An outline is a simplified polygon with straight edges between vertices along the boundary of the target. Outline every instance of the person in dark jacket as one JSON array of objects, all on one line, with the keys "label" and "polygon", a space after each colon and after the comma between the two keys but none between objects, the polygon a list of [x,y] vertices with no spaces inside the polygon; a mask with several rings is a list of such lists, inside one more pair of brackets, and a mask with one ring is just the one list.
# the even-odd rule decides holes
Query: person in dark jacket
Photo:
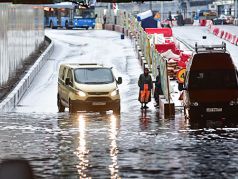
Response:
[{"label": "person in dark jacket", "polygon": [[160,68],[161,67],[157,66],[158,71],[158,75],[156,76],[155,87],[154,94],[154,98],[156,102],[155,107],[159,107],[159,95],[163,95],[163,93],[161,83],[161,81]]},{"label": "person in dark jacket", "polygon": [[169,11],[168,22],[169,20],[170,27],[174,26],[173,25],[172,20],[173,22],[171,11]]},{"label": "person in dark jacket", "polygon": [[183,26],[184,24],[183,16],[180,11],[177,18],[177,25],[179,26]]},{"label": "person in dark jacket", "polygon": [[144,73],[140,75],[138,82],[138,85],[140,89],[139,93],[139,97],[138,99],[141,103],[141,109],[146,108],[144,109],[149,108],[146,105],[147,103],[151,101],[151,91],[153,88],[153,84],[152,79],[150,74],[149,76],[149,70],[150,69],[146,68],[144,69]]}]

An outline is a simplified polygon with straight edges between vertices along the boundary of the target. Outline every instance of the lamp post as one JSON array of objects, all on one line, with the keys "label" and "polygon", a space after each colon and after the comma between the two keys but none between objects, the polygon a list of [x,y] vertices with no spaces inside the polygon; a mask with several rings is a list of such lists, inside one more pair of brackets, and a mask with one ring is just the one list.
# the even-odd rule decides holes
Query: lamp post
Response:
[{"label": "lamp post", "polygon": [[235,18],[238,18],[238,11],[237,13],[238,9],[238,0],[233,0],[235,1],[234,4],[235,8],[234,6],[235,14]]},{"label": "lamp post", "polygon": [[163,6],[164,4],[162,0],[161,2],[161,17],[160,17],[162,22],[163,18],[164,20],[164,10]]},{"label": "lamp post", "polygon": [[149,8],[152,12],[152,1],[150,1],[149,4]]}]

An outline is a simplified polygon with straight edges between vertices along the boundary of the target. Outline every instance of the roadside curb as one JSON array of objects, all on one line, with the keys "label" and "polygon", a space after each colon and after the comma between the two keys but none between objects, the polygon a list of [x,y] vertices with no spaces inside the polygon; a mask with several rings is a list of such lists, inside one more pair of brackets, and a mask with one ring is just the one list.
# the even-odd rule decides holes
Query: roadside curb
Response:
[{"label": "roadside curb", "polygon": [[0,104],[0,112],[8,112],[16,106],[21,99],[24,94],[30,86],[32,82],[45,63],[48,59],[51,54],[52,54],[54,47],[54,45],[50,38],[49,39],[46,35],[44,39],[50,42],[50,44],[47,48],[36,61],[24,76],[19,82],[16,87],[12,90]]}]

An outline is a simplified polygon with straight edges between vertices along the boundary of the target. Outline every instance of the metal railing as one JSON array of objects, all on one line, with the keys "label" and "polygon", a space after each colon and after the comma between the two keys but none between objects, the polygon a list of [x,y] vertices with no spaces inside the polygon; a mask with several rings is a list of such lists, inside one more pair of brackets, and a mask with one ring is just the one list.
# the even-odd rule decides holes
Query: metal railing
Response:
[{"label": "metal railing", "polygon": [[0,29],[0,87],[6,84],[8,80],[16,74],[16,71],[22,67],[25,59],[33,52],[35,51],[44,40],[44,27],[43,20],[44,15],[42,9],[37,9],[32,6],[28,5],[15,5],[8,3],[0,3],[0,20],[1,24]]}]

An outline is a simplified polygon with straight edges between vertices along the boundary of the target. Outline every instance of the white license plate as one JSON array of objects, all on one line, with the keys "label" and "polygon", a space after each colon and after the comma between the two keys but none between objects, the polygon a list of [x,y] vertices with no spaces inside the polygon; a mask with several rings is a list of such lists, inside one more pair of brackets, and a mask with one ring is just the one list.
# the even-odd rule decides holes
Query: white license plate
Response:
[{"label": "white license plate", "polygon": [[222,108],[206,108],[206,112],[222,112]]},{"label": "white license plate", "polygon": [[92,105],[106,105],[106,102],[93,102]]}]

